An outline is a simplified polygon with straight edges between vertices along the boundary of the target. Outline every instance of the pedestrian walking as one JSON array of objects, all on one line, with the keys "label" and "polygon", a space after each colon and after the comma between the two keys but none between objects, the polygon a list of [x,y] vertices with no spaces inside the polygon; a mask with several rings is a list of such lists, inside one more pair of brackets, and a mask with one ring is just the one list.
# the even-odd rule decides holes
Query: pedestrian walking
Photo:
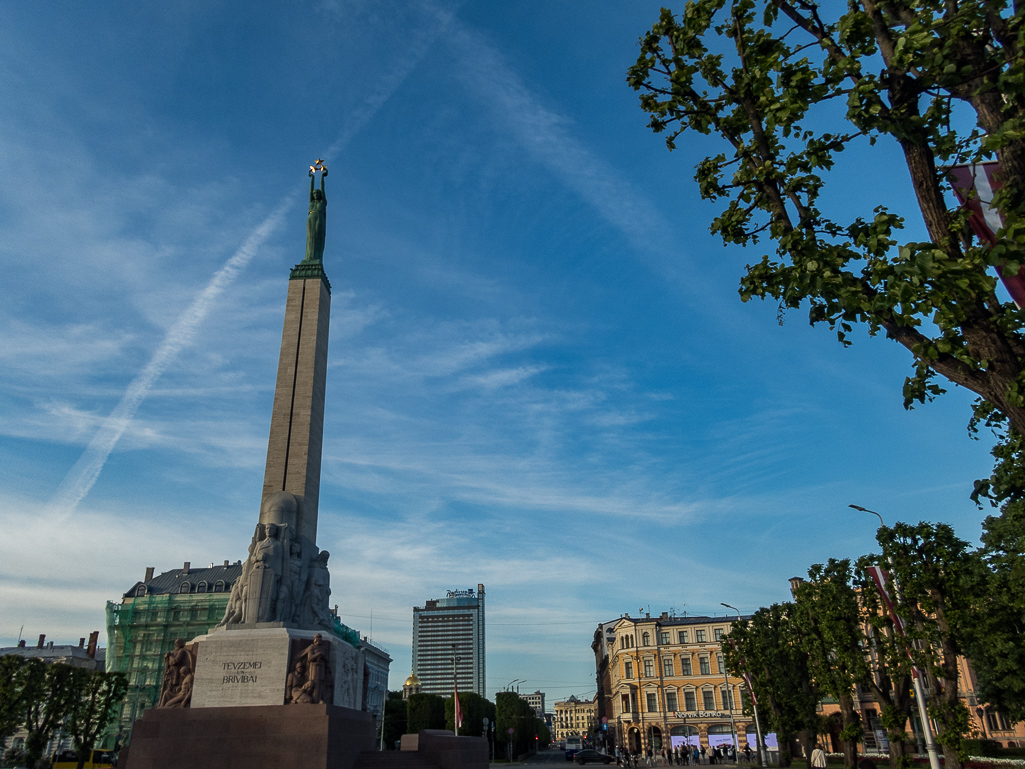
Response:
[{"label": "pedestrian walking", "polygon": [[820,747],[816,746],[813,750],[811,756],[811,767],[814,769],[825,769],[827,765],[827,760],[824,752]]}]

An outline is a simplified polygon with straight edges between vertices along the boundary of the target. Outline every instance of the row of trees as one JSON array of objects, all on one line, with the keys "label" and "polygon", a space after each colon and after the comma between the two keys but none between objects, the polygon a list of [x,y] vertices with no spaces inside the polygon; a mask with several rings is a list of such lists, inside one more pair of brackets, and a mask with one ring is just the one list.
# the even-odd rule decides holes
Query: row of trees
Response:
[{"label": "row of trees", "polygon": [[115,709],[127,692],[127,680],[122,673],[89,670],[62,664],[47,664],[37,659],[9,655],[0,657],[0,745],[22,728],[26,731],[23,756],[19,762],[32,769],[46,763],[43,754],[53,734],[59,729],[71,737],[78,756],[80,769],[88,758],[95,743],[115,715]]},{"label": "row of trees", "polygon": [[[518,755],[538,747],[546,747],[550,742],[550,733],[543,720],[537,718],[531,707],[514,692],[499,692],[495,704],[475,693],[460,693],[458,697],[463,721],[458,733],[463,736],[488,736],[484,731],[484,719],[495,727],[493,736],[497,743],[496,756],[508,750],[511,741],[513,754]],[[385,704],[384,725],[384,741],[389,747],[395,744],[403,734],[415,734],[425,729],[442,729],[455,730],[454,699],[423,693],[412,695],[404,701],[400,692],[391,692]],[[514,734],[508,735],[510,727]]]},{"label": "row of trees", "polygon": [[[778,733],[782,762],[789,763],[788,745],[797,738],[808,756],[823,725],[816,708],[824,696],[838,702],[841,720],[840,738],[848,769],[857,765],[857,746],[864,730],[854,698],[856,687],[872,694],[880,709],[880,722],[889,740],[890,768],[901,769],[910,765],[907,727],[915,709],[912,677],[918,670],[927,686],[929,715],[938,726],[937,742],[942,749],[947,769],[960,769],[966,757],[963,741],[971,730],[970,715],[958,695],[959,655],[966,655],[974,664],[981,698],[1016,722],[1025,718],[1025,678],[1020,621],[1007,621],[1021,597],[1007,592],[1007,554],[990,545],[974,550],[945,524],[899,524],[878,529],[879,553],[815,565],[795,588],[793,601],[759,609],[750,620],[736,623],[724,648],[727,667],[736,675],[748,674],[770,729]],[[897,626],[868,570],[872,566],[885,568],[901,590],[893,605]]]}]

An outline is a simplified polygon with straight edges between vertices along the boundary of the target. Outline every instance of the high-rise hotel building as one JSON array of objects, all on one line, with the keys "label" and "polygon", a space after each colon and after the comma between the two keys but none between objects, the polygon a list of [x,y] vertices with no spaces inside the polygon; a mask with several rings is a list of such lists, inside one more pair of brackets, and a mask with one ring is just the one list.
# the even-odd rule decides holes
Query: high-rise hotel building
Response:
[{"label": "high-rise hotel building", "polygon": [[421,685],[420,692],[451,696],[454,681],[461,692],[475,692],[484,698],[486,685],[485,666],[485,593],[483,584],[478,584],[476,592],[471,589],[446,591],[446,598],[425,601],[425,607],[413,607],[412,668]]}]

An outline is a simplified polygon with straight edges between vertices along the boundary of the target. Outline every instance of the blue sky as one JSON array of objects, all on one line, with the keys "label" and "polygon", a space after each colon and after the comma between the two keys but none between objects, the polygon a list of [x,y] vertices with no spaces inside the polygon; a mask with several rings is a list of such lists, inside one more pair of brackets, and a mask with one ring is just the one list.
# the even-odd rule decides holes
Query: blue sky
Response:
[{"label": "blue sky", "polygon": [[[320,156],[329,164],[326,265],[333,297],[319,538],[332,555],[333,601],[346,621],[391,652],[394,689],[410,671],[411,608],[452,589],[487,586],[488,695],[515,678],[555,699],[594,693],[590,640],[597,623],[636,610],[722,613],[721,600],[747,611],[789,597],[786,579],[831,556],[856,556],[873,549],[874,518],[846,508],[856,502],[893,519],[946,521],[975,542],[983,514],[967,501],[972,480],[989,473],[988,443],[968,440],[966,392],[906,413],[899,395],[909,358],[892,343],[860,333],[849,350],[794,311],[779,325],[773,303],[739,301],[737,279],[763,252],[725,247],[706,230],[718,208],[698,198],[691,169],[719,146],[709,137],[681,140],[672,155],[651,131],[623,77],[660,3],[527,1],[510,3],[368,0],[240,4],[199,2],[0,4],[0,248],[6,297],[0,313],[0,646],[42,634],[67,643],[103,627],[103,609],[153,566],[159,570],[242,557],[257,518],[288,269],[304,255],[306,166]],[[839,162],[825,205],[866,216],[881,201],[907,213],[912,238],[922,234],[901,160],[885,146],[853,146]]]}]

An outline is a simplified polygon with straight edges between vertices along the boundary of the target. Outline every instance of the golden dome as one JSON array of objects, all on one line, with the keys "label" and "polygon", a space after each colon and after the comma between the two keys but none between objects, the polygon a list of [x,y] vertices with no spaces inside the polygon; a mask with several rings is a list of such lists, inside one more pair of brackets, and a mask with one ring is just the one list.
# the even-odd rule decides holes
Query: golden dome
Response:
[{"label": "golden dome", "polygon": [[421,686],[421,682],[415,674],[416,673],[411,672],[411,674],[406,680],[403,687]]}]

